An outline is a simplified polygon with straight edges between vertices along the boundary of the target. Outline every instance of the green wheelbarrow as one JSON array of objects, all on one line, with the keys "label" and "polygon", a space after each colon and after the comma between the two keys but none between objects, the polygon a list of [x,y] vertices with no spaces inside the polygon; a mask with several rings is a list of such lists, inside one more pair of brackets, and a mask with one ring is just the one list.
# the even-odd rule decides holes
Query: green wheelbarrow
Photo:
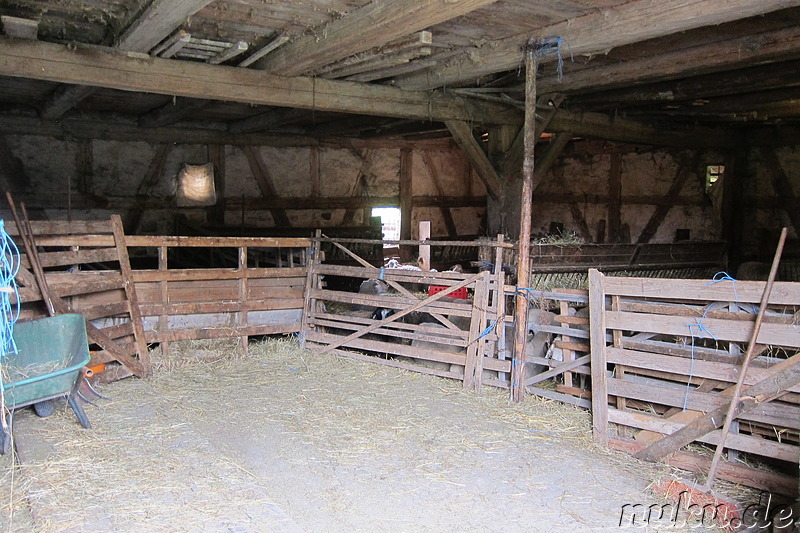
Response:
[{"label": "green wheelbarrow", "polygon": [[[82,407],[78,402],[79,388],[83,379],[83,369],[90,359],[85,320],[80,314],[64,314],[15,324],[12,336],[17,348],[17,353],[8,353],[0,359],[0,370],[3,378],[1,383],[7,412],[33,404],[38,416],[46,416],[53,413],[53,400],[62,397],[67,397],[68,403],[76,415],[82,427],[88,428],[92,427]],[[4,423],[0,432],[0,455],[9,452],[12,440],[9,423]]]}]

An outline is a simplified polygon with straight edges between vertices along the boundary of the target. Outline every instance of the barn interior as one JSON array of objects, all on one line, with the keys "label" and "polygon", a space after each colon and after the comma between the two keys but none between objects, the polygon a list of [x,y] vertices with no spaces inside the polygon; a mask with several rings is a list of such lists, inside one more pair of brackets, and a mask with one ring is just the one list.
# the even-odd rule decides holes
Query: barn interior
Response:
[{"label": "barn interior", "polygon": [[[99,405],[71,402],[100,428],[91,453],[112,463],[111,444],[140,431],[180,448],[182,441],[251,460],[220,469],[242,498],[230,516],[177,481],[168,503],[195,509],[182,520],[218,513],[201,531],[495,530],[490,507],[514,514],[516,495],[537,493],[528,484],[546,487],[547,512],[503,519],[503,531],[529,530],[540,519],[559,531],[616,526],[623,505],[654,498],[643,478],[681,479],[657,495],[674,500],[677,485],[717,503],[740,487],[797,500],[800,433],[800,104],[800,1],[504,0],[0,0],[0,186],[10,194],[0,208],[6,240],[19,248],[19,273],[7,251],[4,279],[16,281],[4,322],[21,324],[78,313],[86,320],[86,361],[76,365],[74,390]],[[64,401],[52,417],[34,418],[53,397],[14,401],[13,376],[4,374],[3,443],[12,457],[4,472],[23,481],[8,497],[8,530],[139,530],[159,519],[166,531],[189,530],[172,507],[115,510],[106,502],[131,495],[94,494],[92,513],[75,513],[76,500],[47,501],[58,492],[42,466],[80,455],[86,438]],[[551,461],[563,454],[599,478],[616,471],[610,497],[599,483],[575,498],[597,501],[595,511],[561,512],[579,490],[550,470],[535,475],[536,442]],[[363,435],[348,406],[359,400],[405,429],[452,410],[428,435]],[[423,447],[441,468],[415,478],[390,452],[365,443],[379,439],[400,449]],[[298,446],[291,455],[268,459],[247,427],[259,401],[279,405],[259,437],[273,447]],[[447,469],[446,447],[456,445],[455,425],[469,432],[469,460]],[[470,455],[488,442],[503,442],[504,471]],[[140,464],[184,461],[188,469],[211,470],[198,454],[137,458]],[[381,406],[409,401],[411,413],[370,404],[391,385],[416,397],[385,399]],[[223,421],[203,415],[215,406],[201,391],[232,398]],[[466,492],[480,516],[454,526],[446,517],[469,512],[457,502]],[[270,480],[289,486],[305,470],[321,479],[276,495]],[[295,411],[320,430],[291,432],[284,414]],[[193,422],[171,422],[166,414],[173,402],[184,402]],[[577,440],[618,455],[584,456],[569,446]],[[434,479],[453,489],[448,505],[436,508]],[[496,491],[496,478],[466,475],[484,467],[516,488]],[[339,442],[328,418],[339,418],[355,440]],[[70,498],[100,481],[68,482]],[[361,468],[372,485],[341,481]],[[169,433],[220,424],[216,433]],[[400,513],[373,494],[394,494]],[[316,397],[315,386],[336,390],[342,396]],[[339,452],[303,455],[303,445]],[[141,500],[158,502],[164,495],[150,490]],[[539,424],[546,412],[565,421]],[[224,436],[241,432],[239,449]],[[148,447],[142,434],[129,447]]]}]

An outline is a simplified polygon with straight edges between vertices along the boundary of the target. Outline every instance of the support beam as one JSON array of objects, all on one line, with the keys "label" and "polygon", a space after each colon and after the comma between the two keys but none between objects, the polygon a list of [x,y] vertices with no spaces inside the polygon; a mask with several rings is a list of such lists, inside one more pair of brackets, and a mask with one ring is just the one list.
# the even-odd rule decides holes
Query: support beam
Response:
[{"label": "support beam", "polygon": [[664,220],[672,206],[672,201],[678,197],[682,189],[689,177],[695,176],[700,162],[700,154],[698,151],[689,163],[681,165],[667,193],[665,198],[668,203],[657,206],[655,210],[643,229],[636,243],[641,244],[649,243],[661,224]]},{"label": "support beam", "polygon": [[143,58],[96,47],[73,49],[64,45],[0,38],[0,75],[96,86],[123,90],[255,104],[369,115],[419,119],[427,121],[468,120],[489,124],[518,123],[521,118],[515,110],[503,105],[486,102],[473,102],[458,96],[408,91],[392,87],[310,78],[287,78],[249,69],[148,57]]},{"label": "support beam", "polygon": [[607,206],[608,230],[608,237],[607,241],[612,244],[620,242],[621,238],[621,198],[622,194],[621,179],[621,155],[617,153],[610,154],[610,166],[608,178],[608,189],[609,201]]},{"label": "support beam", "polygon": [[192,15],[209,4],[213,0],[153,0],[141,14],[131,23],[118,40],[117,45],[119,49],[146,53],[170,35],[175,29],[179,27]]},{"label": "support beam", "polygon": [[[550,124],[565,97],[561,94],[548,94],[538,97],[536,106],[538,119],[536,124],[535,143],[539,141],[543,132],[549,129]],[[524,135],[521,128],[518,134],[507,154],[503,164],[503,177],[508,179],[516,173],[520,172],[522,167],[524,148]]]},{"label": "support beam", "polygon": [[261,131],[267,131],[299,121],[308,119],[309,111],[305,109],[281,108],[276,108],[248,118],[229,123],[228,129],[232,133],[249,133]]},{"label": "support beam", "polygon": [[472,132],[472,128],[467,122],[449,120],[444,122],[448,129],[459,146],[463,150],[476,172],[483,182],[486,187],[488,194],[495,200],[499,200],[502,195],[502,180],[494,168],[478,142],[474,137]]},{"label": "support beam", "polygon": [[533,184],[533,191],[535,192],[537,188],[541,183],[544,176],[550,170],[573,137],[572,132],[563,132],[556,135],[547,146],[542,155],[535,160],[535,178]]},{"label": "support beam", "polygon": [[598,113],[574,113],[558,110],[553,118],[548,129],[551,132],[573,132],[575,136],[607,140],[626,143],[637,143],[661,146],[668,146],[694,148],[703,147],[722,147],[731,145],[731,138],[729,132],[722,128],[713,128],[696,126],[681,130],[665,130],[661,128],[654,127],[642,122],[614,117]]},{"label": "support beam", "polygon": [[[411,240],[411,233],[413,209],[413,151],[409,148],[402,148],[400,152],[399,191],[399,205],[401,213],[400,228],[400,240]],[[406,246],[401,246],[399,250],[401,261],[407,262],[413,259],[413,251]]]},{"label": "support beam", "polygon": [[176,100],[172,100],[165,105],[141,116],[138,121],[139,125],[146,128],[151,128],[169,125],[191,116],[195,112],[199,111],[209,106],[213,102],[209,100],[189,98],[181,98]]},{"label": "support beam", "polygon": [[[424,162],[427,168],[436,192],[437,196],[444,196],[445,194],[438,171],[432,158],[428,151],[422,153]],[[457,228],[450,209],[442,206],[440,209],[449,238],[450,237],[456,237],[458,234]]]},{"label": "support beam", "polygon": [[213,163],[216,200],[216,204],[208,208],[207,215],[207,219],[210,224],[224,226],[225,222],[225,202],[226,174],[225,145],[214,144],[207,147],[209,162]]},{"label": "support beam", "polygon": [[761,153],[767,168],[772,178],[772,182],[781,206],[786,213],[797,235],[800,235],[800,205],[794,191],[791,181],[783,169],[775,151],[767,148],[762,148]]},{"label": "support beam", "polygon": [[[163,170],[166,158],[173,145],[171,144],[163,144],[158,148],[151,161],[146,172],[141,181],[136,193],[139,196],[148,196],[151,188],[157,184],[163,174]],[[125,225],[125,234],[138,234],[145,209],[137,206],[130,210],[127,221]]]},{"label": "support beam", "polygon": [[255,68],[262,69],[278,74],[293,76],[309,72],[357,53],[365,51],[388,42],[428,28],[492,4],[497,0],[394,0],[390,2],[371,2],[325,25],[284,45],[265,58],[255,63]]},{"label": "support beam", "polygon": [[[593,10],[586,14],[569,20],[541,27],[531,32],[535,38],[558,36],[568,43],[571,54],[577,56],[602,54],[615,47],[673,34],[705,26],[711,26],[800,5],[799,0],[762,0],[756,3],[749,0],[685,0],[678,4],[659,0],[635,0],[606,9]],[[526,36],[515,36],[466,50],[458,57],[433,69],[394,78],[395,85],[409,89],[427,89],[473,81],[485,75],[518,68],[520,48],[525,44]]]},{"label": "support beam", "polygon": [[30,182],[29,178],[26,174],[24,168],[20,159],[14,156],[4,136],[0,136],[0,177],[2,177],[7,190],[14,192],[21,192],[26,190],[29,186]]},{"label": "support beam", "polygon": [[[761,64],[795,57],[800,46],[800,27],[793,26],[789,28],[731,39],[660,54],[648,54],[640,58],[565,73],[561,79],[554,75],[541,77],[541,85],[549,90],[579,92],[584,89],[595,91],[601,89],[623,89],[619,96],[624,99],[632,84],[683,78],[718,72],[724,77],[730,75],[722,72],[735,66]],[[668,87],[667,91],[676,91],[678,95],[685,84],[694,84],[690,78],[676,81],[674,87]],[[739,84],[730,79],[730,87],[738,89]],[[692,88],[686,87],[687,92]]]},{"label": "support beam", "polygon": [[[262,194],[266,198],[270,198],[279,196],[274,185],[272,178],[258,150],[250,145],[242,148],[247,159],[252,172]],[[277,227],[282,227],[291,228],[291,223],[284,209],[280,208],[271,208],[270,212]]]},{"label": "support beam", "polygon": [[[121,50],[146,53],[186,21],[187,18],[210,3],[212,0],[153,0],[144,11],[131,24],[118,41],[117,47]],[[64,86],[57,88],[42,106],[41,117],[50,120],[55,120],[59,118],[97,90],[93,83],[86,86]]]}]

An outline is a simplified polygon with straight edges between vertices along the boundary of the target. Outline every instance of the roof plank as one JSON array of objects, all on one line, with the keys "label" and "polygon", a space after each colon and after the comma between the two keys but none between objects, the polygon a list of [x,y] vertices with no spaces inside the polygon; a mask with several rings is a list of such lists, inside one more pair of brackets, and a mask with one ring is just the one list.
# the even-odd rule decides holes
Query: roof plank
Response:
[{"label": "roof plank", "polygon": [[[756,2],[749,0],[686,0],[666,2],[662,0],[635,0],[610,9],[594,11],[579,17],[543,27],[527,37],[541,39],[552,36],[560,37],[569,46],[563,49],[562,54],[585,55],[602,54],[615,47],[702,27],[724,23],[800,5],[800,0],[763,0]],[[396,86],[411,89],[426,89],[472,81],[482,76],[518,67],[522,58],[522,48],[526,43],[526,36],[517,35],[463,51],[459,57],[430,69],[394,78]]]}]

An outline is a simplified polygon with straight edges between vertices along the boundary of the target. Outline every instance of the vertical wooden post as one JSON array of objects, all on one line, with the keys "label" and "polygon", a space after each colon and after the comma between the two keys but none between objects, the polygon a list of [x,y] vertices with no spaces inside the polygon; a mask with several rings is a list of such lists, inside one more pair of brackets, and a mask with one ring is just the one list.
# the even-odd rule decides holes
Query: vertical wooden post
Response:
[{"label": "vertical wooden post", "polygon": [[159,333],[158,337],[160,341],[162,357],[167,358],[169,351],[169,329],[167,309],[169,305],[169,287],[167,279],[168,261],[168,250],[167,246],[159,246],[158,251],[158,269],[163,277],[159,283],[161,310],[158,320],[158,327]]},{"label": "vertical wooden post", "polygon": [[[411,240],[411,229],[413,209],[412,171],[413,161],[413,151],[409,148],[403,148],[400,152],[400,174],[399,191],[401,216],[400,229],[400,240]],[[409,246],[399,246],[399,252],[401,261],[407,262],[411,260],[413,256]]]},{"label": "vertical wooden post", "polygon": [[523,128],[524,140],[524,154],[521,199],[519,244],[517,266],[518,288],[516,295],[514,349],[512,361],[511,393],[513,401],[523,401],[525,394],[525,354],[527,331],[528,303],[526,290],[530,284],[530,244],[532,205],[532,187],[534,176],[534,148],[536,141],[536,79],[538,63],[534,49],[529,45],[527,49],[525,63],[526,75],[525,115]]},{"label": "vertical wooden post", "polygon": [[608,401],[607,378],[606,337],[604,274],[595,269],[589,269],[589,276],[590,340],[591,354],[592,399],[593,433],[595,441],[603,445],[608,445]]},{"label": "vertical wooden post", "polygon": [[[247,257],[248,253],[248,249],[245,245],[239,248],[239,259],[238,263],[239,269],[239,297],[241,309],[239,316],[239,326],[244,329],[248,323],[248,307],[247,303],[248,299]],[[248,337],[246,333],[241,336],[241,344],[242,352],[246,354],[248,347]]]},{"label": "vertical wooden post", "polygon": [[305,343],[305,335],[311,328],[312,319],[311,315],[314,310],[315,300],[313,296],[313,292],[317,287],[316,266],[320,263],[321,259],[320,255],[321,243],[320,239],[322,235],[321,230],[317,229],[315,233],[315,239],[310,249],[306,261],[306,277],[304,289],[304,305],[301,321],[300,343],[302,347]]},{"label": "vertical wooden post", "polygon": [[319,147],[313,146],[310,150],[310,197],[315,198],[320,196],[320,158]]},{"label": "vertical wooden post", "polygon": [[124,282],[124,288],[129,305],[135,343],[138,353],[143,375],[149,374],[151,369],[150,357],[145,335],[137,294],[135,288],[121,217],[115,214],[110,217],[117,250],[120,269]]},{"label": "vertical wooden post", "polygon": [[[505,284],[505,273],[502,267],[504,251],[502,247],[498,246],[495,250],[495,274],[497,289],[494,296],[495,300],[497,341],[497,351],[499,359],[505,360],[507,356],[506,345],[506,329],[505,325],[506,307]],[[504,243],[504,234],[498,234],[497,239],[498,244]],[[503,381],[507,378],[506,373],[498,373],[499,380]]]},{"label": "vertical wooden post", "polygon": [[[576,353],[570,349],[562,348],[563,358],[563,362],[566,363],[573,361]],[[569,316],[569,306],[568,302],[563,300],[559,302],[559,313],[563,316]],[[564,379],[564,387],[573,387],[572,372],[567,371],[563,373]],[[572,340],[570,336],[562,335],[562,340],[566,343],[570,343]],[[571,323],[562,323],[561,327],[569,328]]]},{"label": "vertical wooden post", "polygon": [[464,380],[463,387],[480,393],[483,369],[483,361],[485,341],[481,336],[486,324],[486,319],[488,302],[489,272],[484,271],[476,282],[473,300],[472,313],[466,356]]},{"label": "vertical wooden post", "polygon": [[225,145],[208,145],[209,161],[214,165],[214,182],[216,198],[216,204],[208,208],[207,214],[208,220],[211,224],[224,226],[225,222],[225,192],[226,184]]},{"label": "vertical wooden post", "polygon": [[621,155],[615,152],[610,155],[610,166],[608,182],[608,192],[609,196],[608,211],[608,221],[607,225],[608,231],[608,243],[615,243],[620,242],[621,234]]},{"label": "vertical wooden post", "polygon": [[[612,343],[615,348],[622,348],[622,331],[614,329],[616,330],[612,330]],[[616,379],[623,380],[625,379],[625,366],[618,364],[614,368],[614,376]],[[614,294],[611,298],[611,307],[612,311],[620,311],[620,297]],[[616,408],[620,410],[626,410],[627,404],[626,398],[617,395],[616,400]],[[628,426],[620,426],[620,436],[624,437],[628,436]]]},{"label": "vertical wooden post", "polygon": [[[429,271],[431,268],[431,260],[430,245],[424,245],[420,244],[419,248],[418,265],[422,271]],[[419,221],[419,241],[421,242],[430,239],[431,233],[431,225],[430,221]]]}]

